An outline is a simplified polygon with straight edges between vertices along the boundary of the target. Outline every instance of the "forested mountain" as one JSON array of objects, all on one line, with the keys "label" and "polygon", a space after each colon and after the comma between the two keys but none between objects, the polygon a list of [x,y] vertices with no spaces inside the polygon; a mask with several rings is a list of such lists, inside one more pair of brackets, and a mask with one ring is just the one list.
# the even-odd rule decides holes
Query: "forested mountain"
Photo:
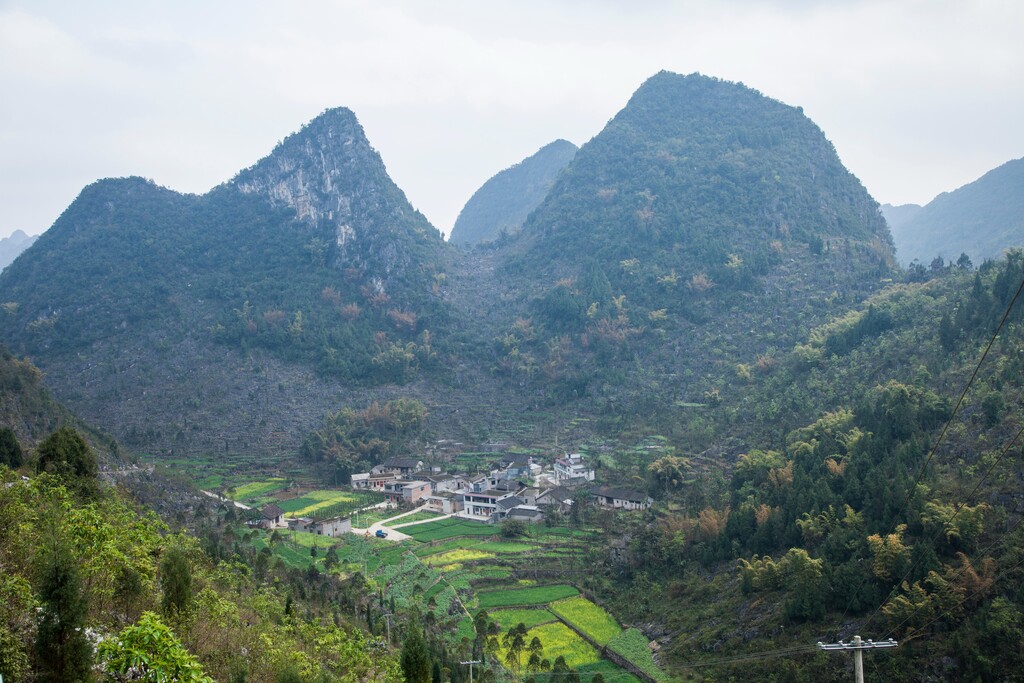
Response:
[{"label": "forested mountain", "polygon": [[9,236],[4,238],[0,238],[0,271],[7,267],[14,259],[33,244],[38,236],[30,236],[20,230],[16,230]]},{"label": "forested mountain", "polygon": [[[465,301],[475,318],[491,324],[496,370],[554,401],[582,402],[598,412],[656,415],[676,401],[697,402],[730,389],[730,375],[722,368],[770,357],[820,321],[832,306],[850,306],[877,289],[892,270],[891,242],[877,205],[841,163],[821,131],[798,110],[743,86],[698,75],[684,76],[662,72],[646,82],[600,134],[583,146],[517,236],[483,253],[495,271],[478,277],[466,291],[487,291],[480,305]],[[498,299],[508,303],[498,310],[486,303]],[[486,290],[499,281],[500,292]]]},{"label": "forested mountain", "polygon": [[543,201],[558,175],[576,154],[578,148],[569,141],[557,140],[543,147],[531,156],[515,165],[500,172],[491,178],[473,194],[460,213],[448,238],[452,243],[473,244],[498,239],[503,232],[511,234],[517,232],[529,214]]},{"label": "forested mountain", "polygon": [[[4,340],[19,354],[28,354],[47,372],[58,395],[87,418],[137,445],[186,445],[201,433],[206,450],[214,443],[280,441],[280,435],[321,418],[339,387],[404,383],[437,367],[453,328],[440,295],[450,248],[390,179],[351,111],[337,108],[326,112],[280,144],[269,157],[203,196],[182,195],[139,178],[107,179],[87,187],[29,253],[0,276]],[[272,394],[297,406],[296,411],[268,419]],[[274,378],[273,368],[283,368],[288,377]],[[326,390],[313,373],[334,388]]]},{"label": "forested mountain", "polygon": [[926,205],[908,216],[896,217],[890,223],[896,247],[896,257],[905,265],[917,260],[922,264],[929,264],[937,257],[954,262],[963,252],[975,263],[1000,256],[1007,248],[1024,246],[1024,159],[1015,159],[990,171],[977,180],[951,192],[942,193]]}]

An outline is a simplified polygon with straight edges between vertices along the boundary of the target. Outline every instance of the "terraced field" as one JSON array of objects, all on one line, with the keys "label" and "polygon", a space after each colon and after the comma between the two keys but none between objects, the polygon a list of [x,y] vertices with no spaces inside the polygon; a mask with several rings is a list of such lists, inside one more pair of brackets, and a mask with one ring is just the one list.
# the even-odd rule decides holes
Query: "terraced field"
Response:
[{"label": "terraced field", "polygon": [[329,516],[350,514],[356,509],[377,502],[382,498],[378,495],[366,492],[354,492],[334,490],[315,490],[306,493],[299,497],[276,501],[276,505],[281,508],[289,517]]},{"label": "terraced field", "polygon": [[576,587],[567,583],[555,583],[555,576],[572,576],[580,570],[579,558],[589,532],[575,529],[534,527],[527,539],[502,539],[498,527],[463,519],[451,518],[404,528],[414,540],[398,543],[354,536],[341,537],[338,556],[345,571],[368,571],[369,581],[401,610],[416,606],[423,614],[430,613],[449,633],[451,647],[475,639],[472,616],[484,609],[504,632],[522,622],[528,630],[527,643],[535,636],[541,641],[545,658],[552,662],[561,655],[570,667],[584,674],[601,673],[607,681],[617,683],[640,683],[640,679],[602,657],[600,647],[616,645],[615,651],[655,678],[662,676],[650,656],[643,635],[634,629],[624,631],[609,613],[580,594]]},{"label": "terraced field", "polygon": [[572,586],[561,584],[555,584],[508,590],[495,590],[478,593],[479,606],[484,609],[490,609],[502,607],[532,605],[545,605],[564,598],[578,595],[578,590]]},{"label": "terraced field", "polygon": [[574,597],[555,602],[550,604],[550,610],[564,621],[591,639],[599,645],[604,646],[621,633],[622,629],[613,617],[602,608],[583,597]]}]

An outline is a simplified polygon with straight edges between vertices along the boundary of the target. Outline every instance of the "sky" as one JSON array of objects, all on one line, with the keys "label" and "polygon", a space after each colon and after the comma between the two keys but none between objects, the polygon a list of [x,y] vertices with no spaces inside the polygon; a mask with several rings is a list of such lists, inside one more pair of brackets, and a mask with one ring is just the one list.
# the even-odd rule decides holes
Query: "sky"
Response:
[{"label": "sky", "polygon": [[560,137],[581,145],[599,132],[644,80],[660,70],[704,74],[744,83],[774,98],[799,107],[822,128],[847,166],[880,203],[926,203],[939,193],[960,187],[1010,159],[1024,157],[1024,2],[1017,0],[338,0],[15,1],[0,0],[0,238],[18,229],[37,235],[49,227],[85,186],[101,177],[142,176],[181,192],[204,193],[270,153],[276,143],[327,108],[345,105],[354,111],[397,184],[437,228],[448,233],[466,199],[488,178]]}]

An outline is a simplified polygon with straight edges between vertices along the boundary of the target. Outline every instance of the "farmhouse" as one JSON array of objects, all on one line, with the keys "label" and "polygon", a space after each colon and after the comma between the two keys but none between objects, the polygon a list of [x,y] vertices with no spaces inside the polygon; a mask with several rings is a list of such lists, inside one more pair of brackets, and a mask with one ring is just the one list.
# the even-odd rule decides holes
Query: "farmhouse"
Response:
[{"label": "farmhouse", "polygon": [[494,520],[498,510],[498,502],[514,496],[516,492],[510,491],[501,491],[490,489],[480,492],[467,492],[463,493],[464,503],[464,508],[466,515],[475,518],[490,521]]},{"label": "farmhouse", "polygon": [[260,509],[260,514],[259,527],[270,529],[282,526],[283,522],[284,510],[273,504],[269,504]]},{"label": "farmhouse", "polygon": [[314,521],[308,526],[307,531],[323,536],[336,537],[342,534],[351,533],[351,519],[348,517],[332,517],[332,518]]},{"label": "farmhouse", "polygon": [[425,497],[431,495],[431,484],[427,481],[415,481],[397,480],[385,484],[383,491],[384,494],[389,501],[398,504],[415,504]]},{"label": "farmhouse", "polygon": [[377,491],[382,491],[387,483],[395,481],[399,479],[399,475],[392,472],[376,474],[372,473],[360,473],[352,475],[351,482],[353,489]]},{"label": "farmhouse", "polygon": [[424,477],[423,479],[431,484],[431,489],[434,494],[446,492],[453,492],[466,486],[467,480],[459,476],[445,473],[440,473]]},{"label": "farmhouse", "polygon": [[300,517],[296,518],[287,518],[287,525],[289,530],[298,531],[308,531],[310,526],[316,521],[312,518],[306,517]]},{"label": "farmhouse", "polygon": [[424,468],[424,463],[420,460],[413,458],[404,458],[392,457],[371,469],[371,474],[381,474],[392,473],[404,477],[420,471]]},{"label": "farmhouse", "polygon": [[450,492],[443,492],[425,496],[422,500],[428,509],[444,514],[453,514],[459,512],[463,509],[463,502],[457,494]]},{"label": "farmhouse", "polygon": [[602,486],[592,494],[599,506],[610,508],[632,510],[643,510],[649,508],[654,502],[652,498],[645,493],[637,490],[623,487],[616,487]]},{"label": "farmhouse", "polygon": [[556,487],[541,492],[536,495],[534,501],[536,506],[542,508],[552,508],[562,512],[566,512],[572,504],[574,492],[564,487]]}]

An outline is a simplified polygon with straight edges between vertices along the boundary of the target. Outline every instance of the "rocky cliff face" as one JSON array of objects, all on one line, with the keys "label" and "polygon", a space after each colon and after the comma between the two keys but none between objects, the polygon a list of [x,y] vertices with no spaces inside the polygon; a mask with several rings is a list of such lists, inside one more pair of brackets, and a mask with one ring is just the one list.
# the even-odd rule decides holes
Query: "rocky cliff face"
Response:
[{"label": "rocky cliff face", "polygon": [[286,138],[270,155],[236,176],[229,184],[242,192],[265,197],[273,206],[293,209],[297,220],[330,245],[332,264],[338,267],[368,267],[379,265],[386,275],[412,264],[400,243],[409,238],[439,247],[442,236],[421,214],[410,206],[404,194],[391,180],[378,153],[372,148],[354,114],[345,107],[325,111],[298,132]]}]

